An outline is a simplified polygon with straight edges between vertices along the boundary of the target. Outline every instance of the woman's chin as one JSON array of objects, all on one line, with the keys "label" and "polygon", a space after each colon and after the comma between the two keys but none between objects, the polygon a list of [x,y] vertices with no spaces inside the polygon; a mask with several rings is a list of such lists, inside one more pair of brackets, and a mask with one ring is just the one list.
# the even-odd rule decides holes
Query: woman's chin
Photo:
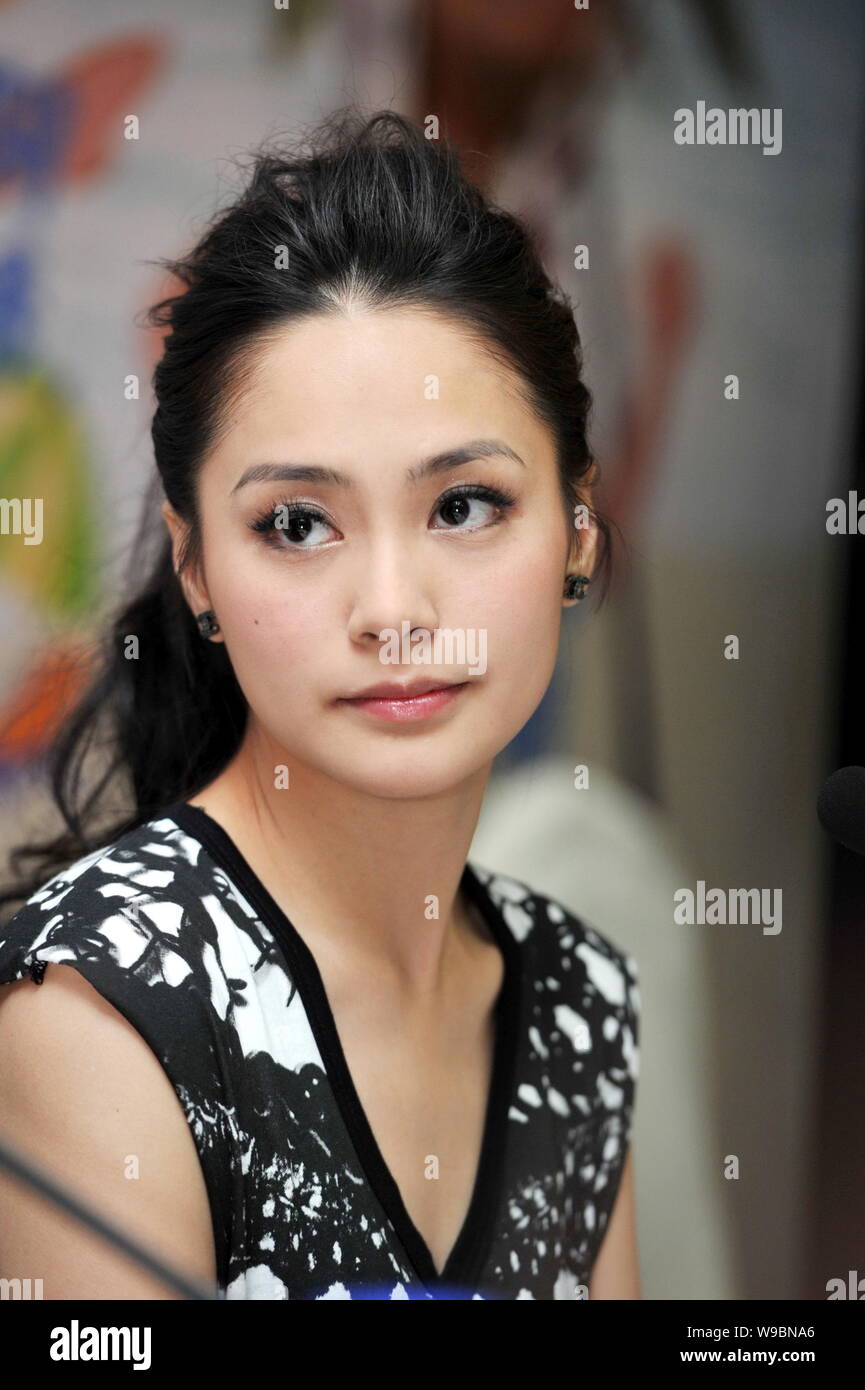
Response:
[{"label": "woman's chin", "polygon": [[419,750],[402,749],[370,759],[368,749],[355,761],[347,759],[340,766],[328,768],[329,775],[346,787],[366,796],[398,800],[418,800],[442,795],[455,790],[481,770],[476,749],[469,758],[467,749],[462,749],[460,756],[446,757],[440,749],[421,754]]}]

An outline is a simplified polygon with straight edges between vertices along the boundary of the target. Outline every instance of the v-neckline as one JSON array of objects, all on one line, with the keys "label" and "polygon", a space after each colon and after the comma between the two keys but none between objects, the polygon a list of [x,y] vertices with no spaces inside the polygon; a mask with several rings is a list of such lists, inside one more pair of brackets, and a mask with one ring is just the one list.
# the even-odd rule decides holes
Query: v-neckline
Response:
[{"label": "v-neckline", "polygon": [[226,830],[200,807],[176,801],[162,813],[200,842],[234,881],[282,947],[308,1017],[344,1125],[353,1144],[366,1179],[394,1229],[420,1280],[431,1290],[448,1286],[459,1296],[471,1297],[492,1243],[506,1160],[506,1134],[515,1070],[521,1004],[522,954],[519,944],[471,865],[466,861],[460,885],[470,902],[479,910],[504,958],[503,980],[493,1008],[495,1035],[491,1078],[486,1105],[480,1154],[466,1216],[440,1273],[424,1238],[409,1214],[398,1185],[383,1156],[350,1072],[319,967],[309,946],[250,865]]}]

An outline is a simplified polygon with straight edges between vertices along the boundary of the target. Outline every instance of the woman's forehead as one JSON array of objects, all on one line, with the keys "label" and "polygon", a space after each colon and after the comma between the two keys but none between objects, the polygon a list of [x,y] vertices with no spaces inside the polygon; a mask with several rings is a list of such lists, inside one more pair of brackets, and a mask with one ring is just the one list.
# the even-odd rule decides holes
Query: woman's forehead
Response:
[{"label": "woman's forehead", "polygon": [[309,457],[334,468],[372,452],[379,462],[391,458],[404,469],[438,448],[451,448],[473,439],[505,438],[513,452],[538,451],[549,434],[525,401],[517,379],[458,325],[403,307],[348,314],[329,313],[313,316],[291,325],[260,348],[244,391],[235,402],[215,454],[233,464],[239,449],[249,467],[252,451],[264,461],[274,455]]}]

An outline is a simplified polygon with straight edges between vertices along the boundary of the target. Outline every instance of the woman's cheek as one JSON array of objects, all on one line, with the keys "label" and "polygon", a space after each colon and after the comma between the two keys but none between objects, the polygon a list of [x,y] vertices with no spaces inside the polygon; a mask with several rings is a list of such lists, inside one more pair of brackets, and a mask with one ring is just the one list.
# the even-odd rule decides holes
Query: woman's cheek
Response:
[{"label": "woman's cheek", "polygon": [[216,607],[230,660],[242,689],[253,706],[270,692],[285,699],[291,689],[291,675],[307,664],[315,639],[305,624],[294,615],[287,599],[283,597],[271,598],[250,586],[246,591],[233,588]]},{"label": "woman's cheek", "polygon": [[561,618],[561,601],[564,579],[562,566],[553,567],[548,558],[539,559],[508,566],[496,588],[496,605],[492,617],[496,634],[496,643],[504,653],[516,650],[537,651],[557,642]]}]

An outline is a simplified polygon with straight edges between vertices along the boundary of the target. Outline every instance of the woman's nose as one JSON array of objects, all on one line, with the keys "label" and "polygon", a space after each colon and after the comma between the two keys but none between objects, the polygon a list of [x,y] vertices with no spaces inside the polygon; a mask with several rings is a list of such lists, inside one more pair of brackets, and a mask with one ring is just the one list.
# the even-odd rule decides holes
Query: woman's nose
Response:
[{"label": "woman's nose", "polygon": [[410,555],[406,549],[389,544],[368,551],[352,581],[354,588],[349,625],[350,636],[354,642],[384,641],[393,636],[401,636],[405,624],[409,633],[418,628],[433,631],[437,624],[437,614],[431,591],[431,580],[417,557]]}]

